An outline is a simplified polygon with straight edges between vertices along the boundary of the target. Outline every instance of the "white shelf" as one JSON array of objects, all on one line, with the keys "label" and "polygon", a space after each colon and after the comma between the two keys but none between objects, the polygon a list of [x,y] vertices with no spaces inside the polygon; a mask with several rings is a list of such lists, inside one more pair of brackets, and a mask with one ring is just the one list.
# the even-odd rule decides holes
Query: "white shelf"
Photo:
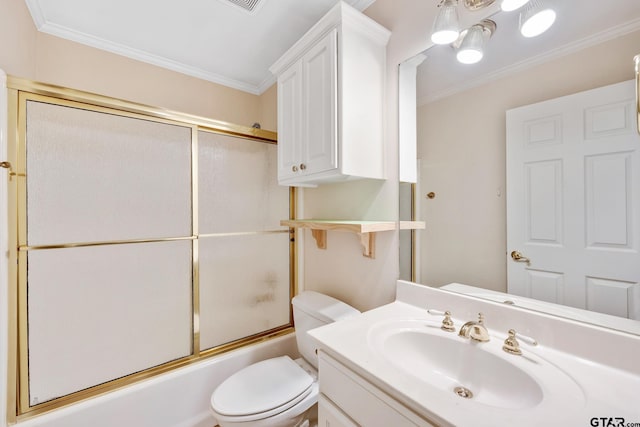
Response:
[{"label": "white shelf", "polygon": [[423,221],[400,221],[400,230],[408,230],[425,229],[427,224]]}]

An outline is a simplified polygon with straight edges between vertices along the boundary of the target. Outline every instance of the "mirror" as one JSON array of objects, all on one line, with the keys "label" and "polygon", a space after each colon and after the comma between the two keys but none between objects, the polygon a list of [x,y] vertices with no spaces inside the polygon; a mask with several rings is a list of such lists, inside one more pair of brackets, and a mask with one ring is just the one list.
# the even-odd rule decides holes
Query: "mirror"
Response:
[{"label": "mirror", "polygon": [[[417,54],[425,58],[416,69],[416,56],[400,64],[400,76],[412,74],[405,69],[413,67],[418,71],[415,91],[418,165],[416,184],[400,182],[402,220],[411,210],[406,194],[415,193],[413,205],[416,219],[426,221],[426,229],[417,231],[413,243],[407,231],[401,231],[401,278],[436,287],[454,283],[473,286],[450,286],[450,290],[498,301],[514,301],[518,305],[634,333],[640,333],[640,321],[593,312],[507,295],[507,265],[512,262],[507,245],[506,160],[506,111],[519,107],[633,79],[633,57],[640,52],[640,2],[632,0],[585,0],[578,3],[570,0],[547,1],[557,12],[556,22],[550,30],[537,38],[525,39],[519,35],[518,12],[496,12],[492,8],[465,14],[473,23],[488,18],[497,23],[497,29],[486,45],[483,61],[472,65],[459,64],[455,58],[455,51],[449,46],[435,46]],[[405,106],[411,104],[403,97],[408,95],[400,81],[400,103]],[[401,127],[408,122],[401,116]]]}]

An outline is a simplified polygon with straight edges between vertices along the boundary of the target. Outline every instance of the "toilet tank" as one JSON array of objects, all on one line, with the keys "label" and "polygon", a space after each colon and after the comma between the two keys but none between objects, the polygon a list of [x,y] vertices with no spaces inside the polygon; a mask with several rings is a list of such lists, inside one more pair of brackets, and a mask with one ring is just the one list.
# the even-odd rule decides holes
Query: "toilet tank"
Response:
[{"label": "toilet tank", "polygon": [[315,351],[315,346],[313,340],[306,332],[310,330],[333,322],[360,314],[360,311],[341,301],[326,295],[312,291],[304,291],[292,299],[295,327],[296,339],[299,352],[303,358],[317,369],[317,357]]}]

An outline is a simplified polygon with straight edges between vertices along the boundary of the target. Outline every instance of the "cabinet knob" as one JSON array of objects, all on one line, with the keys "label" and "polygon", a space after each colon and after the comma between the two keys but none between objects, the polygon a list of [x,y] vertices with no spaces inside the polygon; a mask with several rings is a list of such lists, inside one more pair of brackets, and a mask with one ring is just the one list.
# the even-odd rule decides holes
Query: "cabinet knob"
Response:
[{"label": "cabinet knob", "polygon": [[292,170],[293,172],[297,172],[298,171],[298,167],[294,165],[293,167],[292,165]]},{"label": "cabinet knob", "polygon": [[300,170],[304,170],[306,169],[306,165],[303,163],[301,163],[300,166]]}]

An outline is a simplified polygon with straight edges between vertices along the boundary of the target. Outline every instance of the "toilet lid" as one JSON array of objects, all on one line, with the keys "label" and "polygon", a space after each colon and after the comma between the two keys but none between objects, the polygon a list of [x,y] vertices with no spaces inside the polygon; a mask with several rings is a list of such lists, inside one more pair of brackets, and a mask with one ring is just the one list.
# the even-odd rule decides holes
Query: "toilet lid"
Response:
[{"label": "toilet lid", "polygon": [[[288,356],[283,356],[262,361],[249,366],[237,372],[224,381],[214,392],[211,398],[211,405],[214,411],[221,415],[234,416],[250,415],[263,413],[282,406],[294,400],[308,390],[313,383],[313,378]],[[282,410],[288,409],[285,406]]]}]

